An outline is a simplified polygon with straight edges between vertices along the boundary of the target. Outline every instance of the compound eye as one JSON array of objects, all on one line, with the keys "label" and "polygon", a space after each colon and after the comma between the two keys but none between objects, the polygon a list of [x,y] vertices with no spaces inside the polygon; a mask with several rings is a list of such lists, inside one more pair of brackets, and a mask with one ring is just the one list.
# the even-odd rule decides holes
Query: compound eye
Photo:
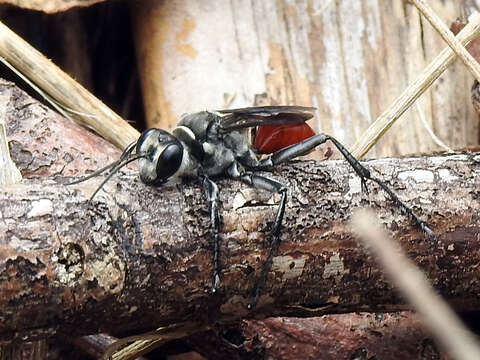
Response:
[{"label": "compound eye", "polygon": [[[143,132],[137,141],[137,153],[139,153],[143,151],[141,150],[146,150],[145,147],[147,143],[148,145],[151,141],[151,139],[157,139],[161,136],[163,135],[161,130],[154,128],[150,128]],[[151,146],[152,145],[149,145],[149,151]]]},{"label": "compound eye", "polygon": [[183,156],[183,147],[179,144],[173,143],[166,146],[159,157],[157,163],[156,169],[157,179],[156,183],[159,184],[166,182],[169,178],[175,174],[180,167],[182,162]]}]

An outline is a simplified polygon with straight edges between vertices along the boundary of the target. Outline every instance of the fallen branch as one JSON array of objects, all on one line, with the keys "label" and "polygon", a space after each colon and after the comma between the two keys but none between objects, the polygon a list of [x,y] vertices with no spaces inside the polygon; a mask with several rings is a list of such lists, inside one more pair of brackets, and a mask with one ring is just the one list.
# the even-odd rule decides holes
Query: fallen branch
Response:
[{"label": "fallen branch", "polygon": [[[226,337],[221,335],[209,345],[205,343],[205,333],[192,338],[192,346],[198,347],[209,358],[213,359],[214,354],[219,354],[220,358],[225,358],[225,351],[230,350],[230,358],[251,358],[259,349],[275,357],[284,356],[285,341],[282,337],[285,332],[294,334],[306,328],[320,335],[310,340],[314,346],[305,349],[305,339],[299,340],[304,345],[298,347],[307,356],[327,358],[332,350],[331,346],[332,336],[335,340],[341,330],[348,338],[342,351],[336,346],[336,355],[332,353],[333,358],[348,358],[360,348],[367,349],[369,356],[376,355],[388,360],[388,353],[397,354],[395,347],[402,350],[406,357],[413,358],[418,353],[419,360],[427,352],[436,350],[428,335],[423,335],[417,319],[411,316],[394,314],[374,315],[364,314],[360,317],[353,314],[340,316],[333,315],[319,318],[271,320],[224,324],[213,328],[223,334],[224,330],[240,332],[245,339],[243,344],[230,345],[224,341],[217,342],[221,338],[228,341]],[[25,177],[52,177],[60,174],[77,175],[102,167],[120,156],[120,152],[101,139],[82,129],[42,106],[22,92],[11,83],[0,80],[1,94],[0,105],[5,108],[10,145],[14,159]],[[96,351],[97,357],[105,351],[107,344],[101,335],[79,338],[75,341],[83,350]],[[123,349],[120,356],[125,355],[128,350],[138,351],[139,346],[157,346],[174,334],[166,336],[155,332],[147,336],[140,336],[143,340]],[[386,337],[390,336],[391,340],[378,342],[377,333],[382,332]],[[384,317],[394,319],[385,329]],[[403,328],[418,329],[405,335]],[[268,331],[268,322],[273,322],[275,327]],[[380,343],[388,343],[389,350],[385,349]],[[358,327],[358,331],[352,333],[351,326]],[[287,345],[295,347],[295,338]],[[280,330],[278,322],[284,323],[284,329]],[[278,347],[271,347],[272,338]],[[342,330],[342,322],[347,322],[346,328]],[[100,341],[97,347],[94,341]],[[207,334],[216,335],[212,331]],[[258,339],[257,343],[250,340]],[[377,323],[372,323],[374,318]]]},{"label": "fallen branch", "polygon": [[317,318],[269,318],[261,320],[244,320],[236,323],[214,328],[208,331],[193,335],[184,340],[187,344],[210,360],[230,359],[235,360],[260,359],[280,359],[284,360],[311,359],[333,360],[342,359],[374,359],[391,360],[406,359],[413,360],[436,359],[446,359],[446,355],[440,351],[426,333],[423,325],[416,314],[406,311],[388,314],[353,313],[324,316]]},{"label": "fallen branch", "polygon": [[427,242],[424,235],[372,185],[369,198],[361,195],[359,181],[344,161],[310,162],[295,162],[282,167],[273,176],[289,185],[290,195],[281,244],[258,307],[254,312],[248,312],[245,307],[268,250],[268,230],[276,209],[269,194],[253,190],[229,181],[220,181],[223,221],[221,250],[222,288],[218,297],[209,294],[212,267],[207,206],[198,183],[160,189],[144,186],[132,172],[112,180],[90,205],[86,200],[101,180],[97,179],[70,188],[51,180],[30,180],[1,190],[0,257],[0,332],[5,342],[19,336],[33,337],[68,331],[69,335],[104,331],[114,333],[125,330],[141,331],[179,322],[194,321],[209,323],[255,316],[312,316],[330,313],[361,311],[392,311],[408,308],[392,289],[379,268],[356,244],[348,224],[352,210],[364,206],[373,207],[394,238],[422,268],[440,293],[459,310],[478,309],[480,305],[477,263],[480,205],[477,200],[479,195],[479,155],[453,155],[441,157],[367,161],[368,166],[378,170],[378,177],[386,179],[404,201],[412,205],[434,230],[439,238],[438,245]]}]

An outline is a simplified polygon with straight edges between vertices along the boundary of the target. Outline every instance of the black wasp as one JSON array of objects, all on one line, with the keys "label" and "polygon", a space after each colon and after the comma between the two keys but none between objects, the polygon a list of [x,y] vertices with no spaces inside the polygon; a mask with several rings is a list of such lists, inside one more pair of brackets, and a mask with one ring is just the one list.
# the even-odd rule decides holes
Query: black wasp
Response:
[{"label": "black wasp", "polygon": [[[362,165],[345,147],[334,138],[325,134],[315,134],[305,122],[313,116],[314,108],[295,106],[267,106],[225,110],[214,112],[204,111],[183,116],[172,133],[160,129],[152,128],[143,132],[139,139],[126,148],[119,160],[71,184],[78,183],[98,175],[107,170],[111,171],[91,197],[92,199],[114,173],[130,162],[137,160],[140,178],[147,185],[160,186],[171,180],[182,178],[201,178],[208,203],[213,235],[213,270],[212,291],[216,292],[220,287],[219,250],[220,228],[218,188],[213,179],[221,176],[241,181],[253,187],[280,194],[281,198],[271,230],[270,251],[254,288],[249,308],[253,308],[257,302],[264,281],[279,243],[281,226],[287,202],[287,188],[282,183],[259,174],[256,171],[269,171],[275,166],[305,154],[329,140],[334,144],[361,179],[362,189],[367,190],[366,181],[370,180],[378,184],[392,199],[396,204],[406,211],[430,238],[434,238],[434,234],[427,225],[382,182],[371,175],[369,170]],[[247,134],[247,128],[257,128],[256,137],[253,146]],[[264,159],[259,159],[257,153],[269,153]]]}]

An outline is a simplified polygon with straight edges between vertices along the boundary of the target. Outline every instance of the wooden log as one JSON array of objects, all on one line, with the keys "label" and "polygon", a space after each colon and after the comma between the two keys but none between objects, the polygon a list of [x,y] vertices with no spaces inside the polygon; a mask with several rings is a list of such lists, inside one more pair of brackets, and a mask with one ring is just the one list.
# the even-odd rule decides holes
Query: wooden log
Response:
[{"label": "wooden log", "polygon": [[[343,161],[292,163],[281,168],[273,175],[290,185],[291,191],[282,244],[257,313],[249,313],[243,308],[268,249],[268,226],[275,212],[274,197],[227,181],[221,182],[223,207],[222,276],[223,291],[216,299],[208,295],[211,275],[211,251],[206,204],[198,184],[183,185],[178,188],[156,189],[145,186],[131,173],[106,185],[106,190],[111,196],[100,193],[93,206],[85,201],[100,179],[85,183],[76,190],[45,179],[27,180],[22,184],[3,189],[0,210],[2,214],[0,276],[2,335],[4,342],[22,336],[33,338],[66,331],[70,334],[153,328],[163,324],[204,316],[203,322],[226,321],[245,316],[292,315],[310,316],[327,313],[364,310],[398,310],[406,307],[383,277],[373,261],[354,242],[346,222],[352,209],[369,203],[377,209],[398,240],[427,272],[440,291],[461,310],[478,309],[475,261],[478,212],[478,156],[466,154],[447,157],[385,160],[372,162],[404,200],[415,206],[436,231],[440,239],[439,247],[432,247],[409,221],[372,189],[371,201],[361,196],[357,179]],[[55,116],[5,81],[0,88],[8,116],[7,132],[16,139],[10,143],[14,159],[25,175],[32,176],[81,173],[107,164],[118,152],[101,151],[106,144],[92,136],[81,137],[80,145],[68,122]],[[55,152],[54,161],[44,161],[42,173],[31,161]],[[68,169],[72,153],[81,154],[77,172]],[[27,152],[35,156],[17,156]]]},{"label": "wooden log", "polygon": [[88,171],[93,171],[106,165],[120,156],[121,151],[110,143],[86,130],[77,124],[62,117],[23,92],[14,84],[0,78],[0,105],[5,112],[4,116],[7,120],[6,129],[9,147],[12,158],[24,177],[30,178],[35,177],[49,177],[62,174],[67,175],[83,174]]},{"label": "wooden log", "polygon": [[[103,140],[80,128],[76,124],[64,119],[42,106],[11,83],[0,80],[1,105],[7,119],[10,147],[17,163],[26,177],[49,177],[61,174],[75,175],[94,170],[105,165],[120,155],[119,151]],[[377,336],[367,336],[381,332],[384,337],[389,335],[384,332],[385,328],[380,326],[382,321],[377,324],[377,319],[384,318],[396,320],[388,322],[388,327],[397,340],[393,342],[393,335],[388,339],[389,347],[402,349],[403,353],[409,354],[408,358],[414,358],[425,343],[436,350],[428,335],[423,335],[417,328],[418,320],[407,313],[407,317],[390,314],[376,316],[364,314],[360,317],[354,314],[343,316],[329,315],[311,320],[292,319],[286,318],[280,322],[284,324],[294,324],[280,330],[277,318],[276,331],[268,331],[268,339],[280,337],[288,330],[297,334],[306,327],[319,326],[324,323],[319,339],[329,339],[328,330],[332,335],[343,329],[342,322],[349,322],[344,333],[354,335],[344,342],[345,348],[341,350],[326,346],[301,347],[304,354],[311,353],[313,357],[318,353],[331,354],[335,351],[343,356],[354,352],[359,342],[355,336],[360,336],[363,340],[361,348],[366,349],[371,354],[379,351],[379,341]],[[264,348],[263,336],[250,348],[249,338],[255,338],[256,334],[269,325],[269,320],[261,321],[250,320],[218,327],[219,331],[204,333],[186,341],[207,355],[207,358],[228,354],[232,359],[242,355],[253,356],[253,352]],[[97,358],[105,351],[107,344],[100,346],[100,341],[106,337],[100,334],[75,339],[74,343],[83,350],[92,351],[97,349]],[[246,338],[245,343],[240,346],[229,345],[226,341],[218,341],[224,338],[223,334],[232,334],[233,329]],[[414,329],[415,339],[421,346],[417,347],[405,346],[405,342],[409,344],[411,337],[405,337],[404,328]],[[32,343],[21,344],[21,352],[32,347]],[[275,354],[279,349],[269,346],[264,350]],[[353,325],[358,330],[352,334],[351,329]],[[203,338],[201,343],[193,340]],[[318,344],[317,338],[311,340]],[[209,338],[208,345],[204,340]]]},{"label": "wooden log", "polygon": [[447,360],[446,354],[439,350],[429,335],[425,333],[422,323],[416,314],[406,311],[390,314],[353,313],[332,315],[313,318],[270,318],[262,320],[245,320],[237,323],[218,327],[206,332],[193,335],[185,340],[192,347],[211,360],[222,359],[242,360],[247,359],[318,359],[326,360],[347,359],[377,359],[388,360],[407,359],[414,360],[435,359]]},{"label": "wooden log", "polygon": [[212,267],[208,211],[200,186],[194,183],[159,189],[145,186],[131,172],[111,181],[91,204],[86,200],[99,182],[94,180],[71,188],[61,184],[62,180],[27,180],[20,184],[4,187],[1,192],[0,255],[0,332],[5,340],[18,336],[44,335],[64,331],[74,333],[152,328],[182,320],[227,321],[242,317],[282,315],[303,316],[356,311],[391,311],[405,309],[405,304],[392,289],[373,260],[356,243],[347,223],[352,210],[360,206],[371,206],[377,211],[383,222],[409,255],[426,273],[438,291],[460,310],[478,309],[480,286],[476,264],[478,256],[479,184],[479,156],[461,154],[443,157],[377,160],[365,163],[376,170],[431,226],[438,236],[438,244],[433,244],[372,185],[369,198],[361,195],[359,182],[344,161],[296,162],[281,167],[274,176],[289,186],[290,192],[281,244],[257,309],[249,313],[245,307],[268,250],[268,230],[276,209],[275,197],[229,181],[220,181],[223,221],[221,250],[222,288],[218,296],[209,295]]}]

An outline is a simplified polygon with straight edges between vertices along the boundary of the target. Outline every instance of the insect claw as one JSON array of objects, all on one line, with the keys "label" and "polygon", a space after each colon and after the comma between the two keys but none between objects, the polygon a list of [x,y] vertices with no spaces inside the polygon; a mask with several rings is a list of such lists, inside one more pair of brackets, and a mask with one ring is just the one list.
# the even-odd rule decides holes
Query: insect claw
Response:
[{"label": "insect claw", "polygon": [[438,242],[438,240],[435,234],[434,233],[428,226],[424,225],[423,227],[423,231],[427,234],[428,237],[431,242]]},{"label": "insect claw", "polygon": [[368,195],[369,193],[369,192],[366,181],[364,178],[361,178],[361,188],[364,193]]},{"label": "insect claw", "polygon": [[246,309],[250,311],[254,309],[257,305],[259,296],[260,294],[258,290],[256,290],[255,293],[254,297],[253,295],[253,300],[246,305]]},{"label": "insect claw", "polygon": [[220,285],[220,278],[218,274],[215,274],[213,281],[213,285],[211,289],[211,293],[214,294],[216,294],[218,292]]},{"label": "insect claw", "polygon": [[438,246],[438,240],[434,233],[426,224],[422,224],[421,226],[423,231],[428,237],[428,241],[432,244],[433,244],[434,251],[437,250]]},{"label": "insect claw", "polygon": [[[259,279],[256,284],[253,291],[252,296],[253,299],[246,305],[246,309],[249,310],[249,311],[254,309],[257,305],[260,295],[261,290],[260,289],[260,284],[264,282],[264,273],[262,270],[262,275],[260,275]],[[263,270],[266,268],[262,269]]]}]

